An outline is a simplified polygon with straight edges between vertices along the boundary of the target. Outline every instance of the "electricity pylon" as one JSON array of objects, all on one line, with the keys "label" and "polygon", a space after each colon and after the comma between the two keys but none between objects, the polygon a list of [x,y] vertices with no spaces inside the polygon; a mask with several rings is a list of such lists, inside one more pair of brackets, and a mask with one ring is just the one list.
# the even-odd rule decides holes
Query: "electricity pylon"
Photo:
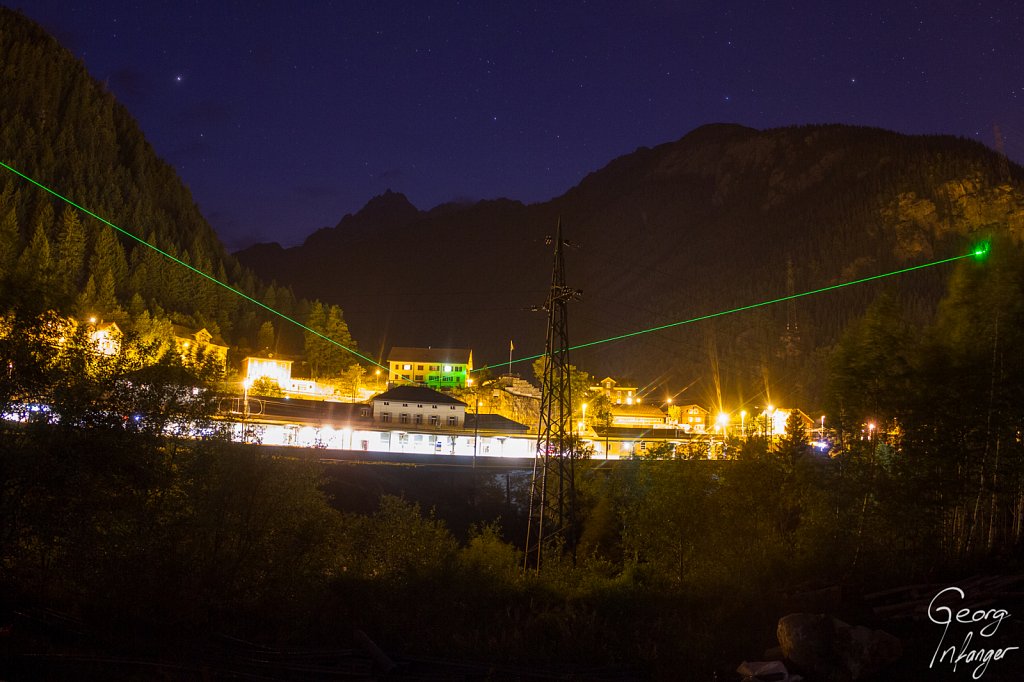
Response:
[{"label": "electricity pylon", "polygon": [[573,245],[563,239],[559,220],[555,238],[547,237],[544,243],[554,246],[554,261],[550,291],[544,305],[534,309],[545,311],[548,315],[538,434],[530,496],[530,515],[528,525],[524,568],[540,571],[544,550],[561,546],[575,557],[578,523],[576,509],[575,462],[579,455],[579,447],[572,430],[572,392],[570,379],[569,346],[567,323],[567,303],[581,297],[582,291],[566,286],[564,247]]}]

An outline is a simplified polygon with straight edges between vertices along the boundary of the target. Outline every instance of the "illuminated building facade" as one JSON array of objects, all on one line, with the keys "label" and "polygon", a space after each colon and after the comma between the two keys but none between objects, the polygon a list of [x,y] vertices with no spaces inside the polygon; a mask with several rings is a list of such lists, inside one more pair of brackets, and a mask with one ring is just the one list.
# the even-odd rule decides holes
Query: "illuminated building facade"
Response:
[{"label": "illuminated building facade", "polygon": [[388,357],[389,375],[388,380],[391,385],[412,384],[438,389],[464,388],[467,384],[467,378],[473,367],[472,350],[453,348],[431,348],[393,347]]}]

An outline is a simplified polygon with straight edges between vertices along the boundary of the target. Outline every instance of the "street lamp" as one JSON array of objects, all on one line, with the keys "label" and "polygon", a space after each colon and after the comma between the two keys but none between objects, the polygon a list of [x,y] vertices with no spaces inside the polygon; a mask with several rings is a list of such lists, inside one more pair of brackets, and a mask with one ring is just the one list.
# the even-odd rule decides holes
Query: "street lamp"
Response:
[{"label": "street lamp", "polygon": [[477,389],[473,388],[473,378],[467,378],[466,383],[473,391],[475,400],[474,427],[473,467],[475,468],[478,451],[479,429],[479,404],[479,395]]},{"label": "street lamp", "polygon": [[869,442],[873,441],[873,434],[876,427],[876,425],[873,421],[868,424],[869,434]]},{"label": "street lamp", "polygon": [[248,399],[248,394],[253,382],[251,378],[246,378],[243,382],[243,402],[242,409],[243,429],[242,440],[243,444],[247,442],[247,422],[249,414]]},{"label": "street lamp", "polygon": [[723,436],[723,443],[727,437],[727,426],[730,420],[729,414],[725,412],[720,412],[717,417],[716,422],[721,428]]}]

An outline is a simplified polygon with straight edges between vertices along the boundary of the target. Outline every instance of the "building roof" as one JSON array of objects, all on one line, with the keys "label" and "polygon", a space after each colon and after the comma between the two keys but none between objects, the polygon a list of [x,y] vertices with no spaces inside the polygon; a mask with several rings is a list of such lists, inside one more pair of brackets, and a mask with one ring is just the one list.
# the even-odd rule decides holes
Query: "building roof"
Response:
[{"label": "building roof", "polygon": [[529,431],[529,426],[520,423],[498,414],[483,413],[478,415],[472,414],[467,414],[465,418],[464,428],[468,430],[477,428],[477,419],[479,419],[479,430],[486,431],[525,433]]},{"label": "building roof", "polygon": [[227,342],[219,336],[214,336],[205,328],[194,329],[181,324],[172,324],[172,334],[177,338],[197,340],[197,337],[203,332],[211,335],[210,345],[227,347]]},{"label": "building roof", "polygon": [[244,358],[243,363],[247,363],[251,361],[266,362],[294,364],[294,360],[288,360],[281,358],[274,358],[255,356],[248,356]]},{"label": "building roof", "polygon": [[373,397],[374,402],[383,400],[438,404],[466,405],[466,403],[446,394],[424,386],[402,385],[391,388]]},{"label": "building roof", "polygon": [[388,361],[397,362],[402,361],[459,364],[467,364],[471,363],[472,349],[448,348],[426,348],[404,347],[393,347],[388,356]]},{"label": "building roof", "polygon": [[656,418],[664,419],[666,415],[660,408],[647,404],[612,404],[610,408],[613,415]]},{"label": "building roof", "polygon": [[594,424],[592,428],[598,438],[628,439],[641,440],[706,440],[709,436],[705,434],[690,433],[682,429],[662,428],[614,426],[610,427]]}]

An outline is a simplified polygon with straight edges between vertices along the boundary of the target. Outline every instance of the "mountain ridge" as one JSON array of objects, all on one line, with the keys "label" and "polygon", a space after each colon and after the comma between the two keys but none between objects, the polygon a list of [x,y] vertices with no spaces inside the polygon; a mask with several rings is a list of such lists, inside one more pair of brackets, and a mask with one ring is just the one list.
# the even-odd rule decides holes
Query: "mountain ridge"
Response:
[{"label": "mountain ridge", "polygon": [[[256,245],[235,255],[255,271],[294,286],[298,293],[338,303],[345,309],[355,336],[383,358],[389,345],[469,345],[487,362],[506,362],[509,339],[525,352],[542,352],[543,321],[530,316],[527,309],[544,301],[552,264],[543,240],[561,219],[567,238],[581,246],[567,253],[568,284],[585,290],[583,301],[570,307],[572,342],[589,341],[783,296],[789,292],[826,286],[967,250],[970,241],[988,231],[1007,232],[1018,244],[1024,231],[1021,167],[1011,165],[1011,178],[999,178],[999,156],[979,143],[950,136],[913,136],[872,128],[838,125],[794,126],[760,131],[733,123],[698,127],[682,138],[615,158],[558,197],[534,205],[498,199],[445,210],[409,212],[403,221],[365,221],[361,233],[367,241],[336,250],[291,247],[267,257]],[[794,393],[817,394],[807,377],[843,328],[882,289],[866,284],[860,291],[837,292],[828,299],[753,311],[736,320],[723,320],[653,334],[574,356],[585,369],[684,385],[697,376],[711,393],[732,382],[746,395],[755,383],[787,382]],[[940,297],[944,275],[923,273],[901,282],[890,282],[923,319]],[[797,361],[785,349],[787,317],[801,317]],[[346,230],[344,218],[333,230]]]}]

